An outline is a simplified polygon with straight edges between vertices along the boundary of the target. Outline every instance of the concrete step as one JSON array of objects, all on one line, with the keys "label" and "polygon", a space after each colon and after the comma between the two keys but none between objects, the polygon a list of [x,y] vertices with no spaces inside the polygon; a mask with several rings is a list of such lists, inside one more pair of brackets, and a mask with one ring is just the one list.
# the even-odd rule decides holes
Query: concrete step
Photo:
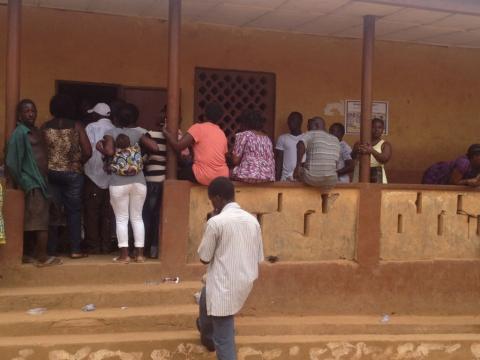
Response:
[{"label": "concrete step", "polygon": [[109,284],[142,283],[148,280],[159,280],[166,276],[181,276],[181,281],[190,280],[198,280],[205,270],[205,266],[193,265],[185,267],[182,273],[173,273],[168,269],[158,260],[153,260],[149,259],[144,263],[138,263],[120,264],[111,262],[114,255],[94,255],[86,258],[78,259],[73,260],[67,257],[61,257],[64,263],[61,265],[43,268],[38,268],[31,264],[26,264],[9,267],[0,267],[0,287],[33,286],[57,286],[77,284]]},{"label": "concrete step", "polygon": [[[344,335],[296,335],[236,336],[238,360],[310,359],[311,360],[331,359],[380,360],[421,359],[433,360],[454,359],[463,360],[480,358],[480,334],[414,334],[392,335],[364,334]],[[170,331],[166,332],[144,332],[72,335],[13,337],[0,337],[0,352],[4,360],[34,360],[47,359],[52,360],[85,359],[101,360],[106,359],[135,360],[215,359],[215,355],[206,351],[199,343],[197,331]]]},{"label": "concrete step", "polygon": [[55,310],[47,311],[40,315],[30,315],[24,312],[11,312],[2,314],[0,318],[0,337],[7,336],[41,335],[45,334],[54,335],[77,334],[91,334],[160,331],[185,330],[196,330],[195,320],[198,316],[198,305],[190,305],[164,305],[121,308],[98,308],[94,311],[84,312],[79,308],[74,310],[70,309]]},{"label": "concrete step", "polygon": [[[195,320],[198,315],[198,307],[192,300],[192,304],[186,305],[174,305],[136,306],[125,308],[104,308],[98,307],[94,312],[84,312],[79,309],[60,309],[48,310],[42,315],[31,315],[24,312],[6,312],[0,318],[0,336],[16,336],[49,334],[53,335],[72,334],[87,334],[117,332],[137,332],[187,330],[195,329]],[[301,335],[372,334],[427,334],[442,333],[446,334],[465,333],[480,333],[480,316],[393,316],[388,323],[381,322],[381,318],[377,316],[264,316],[241,316],[236,317],[236,331],[238,335]]]},{"label": "concrete step", "polygon": [[0,312],[15,311],[26,311],[31,308],[44,307],[51,310],[56,309],[80,309],[86,304],[93,303],[99,308],[112,308],[156,305],[179,304],[194,304],[193,294],[201,289],[202,284],[198,281],[187,281],[176,284],[172,283],[162,283],[158,280],[148,280],[141,283],[116,285],[82,285],[60,286],[49,286],[6,288],[0,288]]},{"label": "concrete step", "polygon": [[299,334],[312,335],[345,334],[427,334],[442,333],[446,334],[463,333],[480,333],[480,316],[391,316],[388,322],[382,321],[382,316],[343,316],[318,315],[314,316],[270,316],[260,317],[248,316],[236,318],[237,333],[241,335],[295,335]]}]

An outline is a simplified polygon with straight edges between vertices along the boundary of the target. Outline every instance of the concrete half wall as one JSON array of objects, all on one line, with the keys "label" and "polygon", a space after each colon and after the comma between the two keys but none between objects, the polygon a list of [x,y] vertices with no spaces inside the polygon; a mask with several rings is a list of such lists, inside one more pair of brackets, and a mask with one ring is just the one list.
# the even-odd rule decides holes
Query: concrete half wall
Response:
[{"label": "concrete half wall", "polygon": [[[266,255],[277,255],[281,260],[272,264],[265,261],[261,266],[261,272],[244,312],[268,314],[288,313],[375,314],[389,313],[408,314],[478,314],[478,300],[480,296],[480,238],[476,235],[479,191],[462,187],[404,186],[367,184],[338,186],[334,192],[340,194],[324,214],[317,189],[293,184],[277,183],[268,185],[236,185],[237,199],[241,206],[259,216],[262,227]],[[207,212],[211,210],[206,194],[206,188],[183,181],[169,181],[165,183],[163,218],[161,229],[161,258],[159,262],[150,261],[142,265],[121,266],[109,262],[88,262],[81,265],[73,264],[41,269],[28,265],[20,265],[22,251],[23,193],[7,189],[5,203],[5,218],[7,234],[7,246],[0,246],[0,278],[2,286],[26,286],[84,284],[144,283],[146,279],[157,279],[163,276],[178,276],[184,281],[200,278],[206,269],[196,258],[196,248],[201,238]],[[403,216],[403,223],[399,227],[398,214]],[[439,227],[438,215],[444,216]],[[464,213],[470,214],[470,222]]]},{"label": "concrete half wall", "polygon": [[480,255],[480,193],[476,192],[452,191],[441,190],[437,191],[399,191],[382,191],[381,230],[381,247],[380,256],[382,260],[400,260],[404,261],[446,259],[478,259]]},{"label": "concrete half wall", "polygon": [[[380,314],[384,312],[434,314],[477,313],[480,282],[480,238],[477,234],[478,191],[464,187],[448,186],[420,186],[363,184],[355,185],[340,185],[332,191],[339,196],[323,214],[319,190],[295,184],[277,183],[267,185],[236,185],[236,199],[243,208],[258,216],[263,232],[265,255],[278,255],[280,260],[273,264],[266,262],[261,266],[261,276],[245,309],[245,313],[299,312],[306,313],[367,313]],[[162,271],[179,273],[188,276],[196,272],[200,275],[206,270],[199,262],[196,253],[206,221],[206,214],[211,211],[206,188],[181,181],[166,181],[162,237]],[[444,217],[438,226],[439,213]],[[471,214],[469,222],[463,212]],[[399,227],[399,215],[403,215]]]},{"label": "concrete half wall", "polygon": [[[326,210],[322,213],[322,200],[318,189],[293,186],[278,186],[274,187],[256,186],[239,186],[236,191],[236,200],[244,209],[257,216],[262,228],[264,244],[264,251],[266,256],[274,255],[283,261],[313,261],[345,259],[354,260],[357,217],[358,209],[358,189],[337,189],[331,203]],[[196,252],[203,233],[206,215],[211,209],[205,187],[196,186],[191,188],[189,231],[188,262],[199,262]]]},{"label": "concrete half wall", "polygon": [[[283,261],[305,261],[356,260],[357,226],[360,211],[369,211],[369,209],[359,209],[359,198],[360,190],[356,188],[338,188],[334,190],[329,206],[322,213],[322,200],[318,189],[307,187],[278,185],[270,187],[262,186],[238,186],[236,192],[236,200],[244,209],[257,216],[262,228],[265,254],[278,256]],[[381,231],[379,261],[406,261],[452,259],[477,259],[480,255],[480,193],[454,189],[424,190],[420,187],[416,190],[395,190],[381,189],[381,216],[378,223]],[[207,214],[212,209],[204,186],[193,186],[190,191],[188,246],[187,263],[195,263],[199,261],[196,251],[200,243],[204,228]]]}]

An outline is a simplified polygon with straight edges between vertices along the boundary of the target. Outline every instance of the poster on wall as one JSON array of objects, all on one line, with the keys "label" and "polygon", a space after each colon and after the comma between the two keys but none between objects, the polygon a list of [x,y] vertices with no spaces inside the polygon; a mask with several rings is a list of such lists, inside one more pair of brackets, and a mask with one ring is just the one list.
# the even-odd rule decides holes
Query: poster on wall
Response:
[{"label": "poster on wall", "polygon": [[[345,100],[345,125],[346,133],[351,134],[360,134],[361,110],[361,102],[358,100]],[[388,106],[388,101],[373,101],[372,106],[372,118],[379,118],[385,121],[385,134],[388,134],[389,127]]]}]

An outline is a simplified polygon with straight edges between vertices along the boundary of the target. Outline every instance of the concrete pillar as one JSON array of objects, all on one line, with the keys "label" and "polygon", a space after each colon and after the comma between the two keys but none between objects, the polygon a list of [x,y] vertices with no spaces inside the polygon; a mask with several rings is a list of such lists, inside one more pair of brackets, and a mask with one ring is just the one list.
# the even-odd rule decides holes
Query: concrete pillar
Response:
[{"label": "concrete pillar", "polygon": [[[168,71],[168,92],[167,115],[167,127],[170,133],[176,136],[178,129],[180,106],[179,68],[180,67],[179,60],[180,37],[181,19],[181,0],[169,0],[169,38]],[[167,172],[167,179],[176,179],[177,167],[177,160],[175,151],[169,147],[168,149]]]},{"label": "concrete pillar", "polygon": [[20,94],[20,50],[21,28],[21,0],[8,0],[8,11],[7,30],[6,75],[6,112],[5,117],[6,121],[5,128],[5,137],[7,140],[15,128],[16,124],[16,106],[19,100]]},{"label": "concrete pillar", "polygon": [[[374,49],[375,35],[375,16],[368,15],[364,16],[363,25],[363,44],[362,67],[362,78],[361,101],[361,117],[360,140],[361,144],[371,143],[372,94]],[[359,178],[360,182],[370,182],[370,155],[366,154],[360,155],[360,174]]]}]

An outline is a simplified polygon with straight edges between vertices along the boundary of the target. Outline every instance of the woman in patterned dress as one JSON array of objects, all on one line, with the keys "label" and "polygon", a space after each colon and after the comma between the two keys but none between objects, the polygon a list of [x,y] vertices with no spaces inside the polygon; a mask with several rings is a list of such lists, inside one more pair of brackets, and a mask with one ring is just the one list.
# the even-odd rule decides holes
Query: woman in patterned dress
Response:
[{"label": "woman in patterned dress", "polygon": [[231,179],[248,183],[271,182],[275,180],[275,163],[273,150],[273,146],[271,140],[262,130],[265,122],[265,119],[259,111],[253,110],[246,110],[241,116],[241,121],[245,131],[236,134],[232,157],[232,162],[234,166]]}]

